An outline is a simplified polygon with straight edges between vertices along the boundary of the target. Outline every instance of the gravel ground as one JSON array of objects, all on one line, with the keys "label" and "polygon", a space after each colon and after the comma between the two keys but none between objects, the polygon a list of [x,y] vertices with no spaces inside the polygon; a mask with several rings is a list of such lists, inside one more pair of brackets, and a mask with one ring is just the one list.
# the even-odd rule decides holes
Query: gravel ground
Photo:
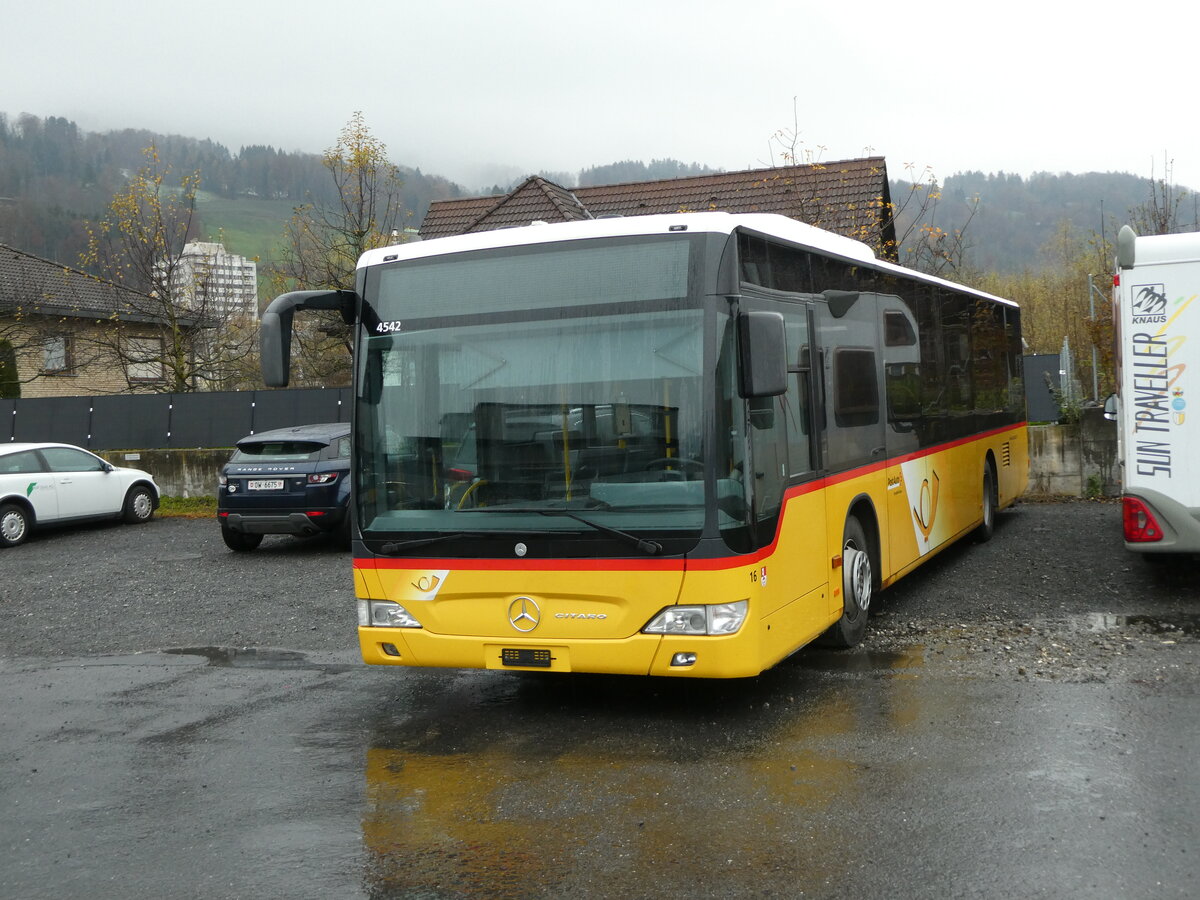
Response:
[{"label": "gravel ground", "polygon": [[[895,653],[898,659],[918,657],[964,675],[1078,681],[1188,682],[1200,671],[1200,584],[1194,559],[1153,565],[1122,548],[1118,502],[1024,503],[999,515],[995,537],[985,545],[962,541],[878,596],[879,608],[865,646],[851,653]],[[350,554],[323,538],[268,537],[258,552],[239,555],[226,550],[213,520],[157,519],[143,526],[95,525],[44,533],[22,547],[0,551],[0,656],[78,656],[188,647],[275,647],[314,652],[356,649]]]},{"label": "gravel ground", "polygon": [[301,540],[286,536],[268,536],[254,553],[234,553],[225,547],[214,519],[156,518],[144,525],[102,524],[42,532],[20,547],[0,551],[0,656],[85,655],[123,653],[187,647],[276,647],[320,651],[356,649],[354,597],[350,555],[324,536]]},{"label": "gravel ground", "polygon": [[869,638],[871,650],[901,650],[915,646],[965,674],[1076,681],[1192,682],[1200,672],[1200,579],[1195,558],[1179,557],[1153,562],[1125,550],[1121,536],[1121,504],[1110,501],[1026,502],[999,514],[994,538],[985,545],[963,540],[885,592]]}]

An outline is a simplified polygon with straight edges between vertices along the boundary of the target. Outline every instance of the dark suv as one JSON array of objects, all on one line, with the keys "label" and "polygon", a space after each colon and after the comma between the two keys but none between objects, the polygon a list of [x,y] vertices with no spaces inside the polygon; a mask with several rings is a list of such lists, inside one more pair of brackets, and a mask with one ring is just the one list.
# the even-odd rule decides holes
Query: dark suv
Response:
[{"label": "dark suv", "polygon": [[220,470],[218,494],[218,515],[225,544],[234,551],[250,551],[259,546],[265,534],[291,534],[299,536],[331,533],[348,546],[350,535],[349,501],[350,495],[350,424],[334,423],[291,427],[256,433],[241,439],[228,463]]}]

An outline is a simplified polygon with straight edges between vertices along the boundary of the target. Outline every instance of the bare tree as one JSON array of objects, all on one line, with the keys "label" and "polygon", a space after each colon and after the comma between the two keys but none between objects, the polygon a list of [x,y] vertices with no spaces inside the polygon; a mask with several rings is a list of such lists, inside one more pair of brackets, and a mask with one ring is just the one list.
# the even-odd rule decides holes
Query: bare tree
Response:
[{"label": "bare tree", "polygon": [[[905,162],[906,180],[898,183],[900,195],[877,196],[863,206],[850,209],[823,196],[815,178],[809,185],[792,183],[789,187],[798,194],[801,217],[805,222],[857,238],[867,243],[882,258],[896,260],[909,267],[932,274],[965,277],[966,230],[978,210],[979,197],[966,200],[968,209],[960,227],[946,231],[938,222],[939,205],[944,199],[932,169]],[[807,166],[836,179],[838,172],[820,161],[826,146],[808,147],[802,138],[796,98],[793,98],[793,125],[776,131],[768,140],[770,166]],[[884,236],[894,232],[895,240]]]},{"label": "bare tree", "polygon": [[[271,277],[275,293],[300,289],[353,289],[357,260],[365,251],[397,241],[402,214],[401,195],[402,182],[398,168],[388,161],[386,146],[370,132],[361,112],[355,112],[335,143],[324,155],[324,163],[336,190],[336,201],[326,205],[310,202],[297,208],[285,231],[282,261]],[[311,314],[296,324],[292,382],[313,385],[348,385],[352,333],[336,314]]]},{"label": "bare tree", "polygon": [[1174,161],[1164,153],[1163,175],[1156,178],[1152,162],[1150,181],[1150,196],[1146,201],[1130,210],[1130,224],[1137,233],[1145,235],[1158,235],[1174,233],[1186,228],[1196,228],[1196,223],[1183,223],[1180,219],[1180,206],[1190,192],[1173,184],[1173,171]]},{"label": "bare tree", "polygon": [[[104,302],[112,286],[94,283],[83,274],[10,248],[3,247],[5,273],[0,294],[0,397],[20,397],[23,386],[41,379],[84,376],[111,369],[111,360],[94,339],[95,334],[110,326],[108,316],[114,308]],[[90,289],[84,296],[77,288],[86,280]]]},{"label": "bare tree", "polygon": [[970,276],[965,256],[971,245],[966,241],[966,232],[978,211],[980,199],[977,195],[965,200],[966,210],[959,226],[948,230],[939,225],[940,205],[944,199],[940,186],[931,168],[927,166],[919,170],[915,164],[905,163],[908,178],[897,185],[905,190],[905,195],[897,202],[894,197],[888,213],[896,230],[899,261],[905,265],[923,272],[965,280]]},{"label": "bare tree", "polygon": [[[205,264],[184,257],[184,248],[196,228],[196,195],[200,181],[198,172],[181,177],[177,188],[167,184],[170,169],[161,163],[154,145],[144,151],[148,162],[114,196],[103,219],[88,226],[88,248],[82,258],[83,267],[116,285],[131,288],[135,293],[122,295],[113,327],[100,338],[128,374],[129,389],[183,392],[209,387],[229,387],[231,364],[247,354],[252,342],[235,320],[240,315],[216,280],[206,276]],[[124,322],[138,327],[120,327]]]}]

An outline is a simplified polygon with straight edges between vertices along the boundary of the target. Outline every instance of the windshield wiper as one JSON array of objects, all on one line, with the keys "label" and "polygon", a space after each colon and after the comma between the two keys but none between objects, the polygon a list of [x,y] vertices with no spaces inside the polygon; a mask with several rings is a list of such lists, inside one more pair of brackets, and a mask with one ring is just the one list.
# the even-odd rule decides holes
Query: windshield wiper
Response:
[{"label": "windshield wiper", "polygon": [[497,506],[495,507],[482,507],[463,511],[476,512],[500,512],[533,513],[546,516],[570,518],[603,533],[616,537],[648,555],[656,555],[662,552],[662,545],[655,541],[642,539],[633,534],[598,523],[567,509],[556,507],[511,507]]},{"label": "windshield wiper", "polygon": [[[449,532],[426,538],[384,543],[380,548],[380,553],[387,555],[392,555],[402,550],[423,547],[445,541],[450,541],[468,538],[480,538],[497,537],[499,532]],[[557,532],[532,532],[536,534],[553,534]]]},{"label": "windshield wiper", "polygon": [[450,532],[427,538],[384,543],[380,548],[380,552],[387,555],[394,554],[401,550],[430,545],[441,542],[462,539],[470,537],[482,537],[480,533],[466,532]]}]

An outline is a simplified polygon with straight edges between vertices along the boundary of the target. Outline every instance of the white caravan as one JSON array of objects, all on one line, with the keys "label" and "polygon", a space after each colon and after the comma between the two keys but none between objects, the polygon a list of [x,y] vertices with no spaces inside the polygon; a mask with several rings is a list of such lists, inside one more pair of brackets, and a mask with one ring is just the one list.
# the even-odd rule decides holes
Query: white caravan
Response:
[{"label": "white caravan", "polygon": [[1118,422],[1118,452],[1122,469],[1124,538],[1127,549],[1150,554],[1200,552],[1200,233],[1138,237],[1128,225],[1119,234],[1113,310],[1116,333],[1117,393],[1106,406],[1106,413]]}]

